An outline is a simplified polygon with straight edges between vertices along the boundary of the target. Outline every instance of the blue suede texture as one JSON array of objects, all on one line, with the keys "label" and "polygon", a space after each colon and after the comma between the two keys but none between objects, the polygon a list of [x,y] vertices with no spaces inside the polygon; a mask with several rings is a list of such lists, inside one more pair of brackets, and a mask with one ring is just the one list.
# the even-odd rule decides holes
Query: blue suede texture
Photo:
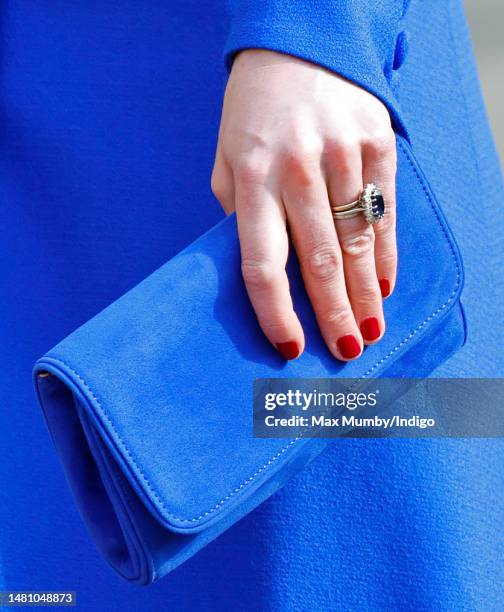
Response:
[{"label": "blue suede texture", "polygon": [[[75,589],[82,611],[201,610],[327,611],[438,610],[497,611],[504,609],[504,537],[504,450],[501,440],[338,440],[284,487],[164,579],[145,589],[135,589],[109,570],[84,527],[50,441],[31,384],[31,368],[37,358],[180,251],[223,218],[209,188],[226,68],[222,56],[231,32],[247,28],[248,18],[232,7],[232,18],[223,1],[189,0],[183,3],[112,1],[98,5],[87,0],[43,2],[4,0],[1,10],[0,263],[0,354],[0,426],[2,433],[0,472],[0,585],[6,589]],[[464,261],[465,283],[462,299],[468,327],[467,343],[433,374],[447,376],[502,376],[502,246],[502,179],[480,93],[467,29],[460,0],[412,0],[400,22],[384,73],[390,93],[379,73],[367,86],[383,97],[400,125],[406,126],[413,148],[456,237]],[[302,20],[290,19],[270,33],[266,45],[335,67],[340,58],[313,54],[329,47],[326,23],[316,19],[317,1],[298,9],[311,11],[309,41]],[[388,14],[378,15],[372,7],[385,4],[361,3],[360,32],[385,27],[393,41]],[[350,48],[342,73],[360,80],[365,67],[354,65],[353,54],[362,57],[363,50]],[[280,2],[257,1],[257,10],[265,13]],[[404,372],[419,366],[414,349]],[[334,2],[334,16],[352,3]],[[261,46],[261,39],[235,44]],[[154,526],[145,539],[156,539]]]},{"label": "blue suede texture", "polygon": [[[404,366],[413,363],[415,376],[428,375],[464,343],[465,331],[461,317],[449,317],[462,292],[463,274],[459,252],[440,209],[407,144],[398,139],[397,208],[403,222],[398,231],[401,266],[393,296],[386,303],[387,316],[397,323],[379,344],[366,349],[361,359],[344,364],[332,358],[319,332],[296,263],[290,266],[290,284],[295,307],[306,333],[307,348],[300,358],[287,364],[270,345],[259,328],[241,277],[239,243],[234,215],[225,220],[51,350],[36,364],[35,381],[47,422],[85,518],[98,545],[115,569],[127,579],[145,584],[171,570],[264,499],[264,491],[272,493],[309,460],[324,447],[323,441],[255,439],[251,436],[252,381],[261,377],[334,377],[405,376]],[[76,449],[65,438],[76,439],[75,425],[84,431],[83,451],[98,467],[76,467]],[[152,524],[153,517],[162,528],[150,547],[143,541],[144,523]],[[78,406],[80,424],[61,425]],[[95,488],[102,493],[89,496],[91,470],[97,471]],[[99,513],[108,504],[116,515],[116,529],[110,530],[111,511]],[[63,383],[70,387],[68,397],[54,386]],[[144,510],[133,515],[129,499],[138,496],[133,505]],[[44,374],[47,370],[62,380],[58,383]],[[444,319],[452,323],[445,329]]]}]

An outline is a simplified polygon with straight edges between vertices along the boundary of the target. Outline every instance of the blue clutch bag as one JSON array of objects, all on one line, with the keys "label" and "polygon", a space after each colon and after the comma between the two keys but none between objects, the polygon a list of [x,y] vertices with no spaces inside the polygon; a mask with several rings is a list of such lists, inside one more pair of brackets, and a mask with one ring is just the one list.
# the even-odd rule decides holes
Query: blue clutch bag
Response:
[{"label": "blue clutch bag", "polygon": [[268,497],[323,449],[325,442],[319,439],[257,439],[252,437],[252,382],[260,377],[424,377],[461,346],[465,338],[465,325],[459,298],[464,280],[460,255],[447,223],[407,143],[399,138],[397,179],[399,274],[395,293],[384,303],[389,329],[381,342],[366,349],[359,360],[344,365],[333,358],[322,341],[295,262],[291,262],[289,272],[295,306],[306,332],[307,350],[297,361],[285,362],[262,336],[241,279],[239,246],[234,216],[227,218],[44,355],[34,366],[35,387],[44,415],[79,510],[100,552],[124,579],[146,585],[168,573]]}]

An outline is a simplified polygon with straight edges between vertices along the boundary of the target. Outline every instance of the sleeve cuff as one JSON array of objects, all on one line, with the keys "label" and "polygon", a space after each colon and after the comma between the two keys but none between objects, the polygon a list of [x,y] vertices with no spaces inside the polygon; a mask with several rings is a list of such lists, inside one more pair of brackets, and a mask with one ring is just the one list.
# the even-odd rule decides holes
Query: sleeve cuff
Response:
[{"label": "sleeve cuff", "polygon": [[314,2],[307,0],[233,0],[231,4],[232,14],[231,27],[225,48],[225,62],[230,71],[235,55],[242,49],[261,48],[288,54],[322,66],[354,82],[375,95],[388,107],[395,129],[403,136],[408,137],[399,104],[393,91],[392,80],[396,40],[404,7],[401,0],[337,2],[333,0],[321,0]]}]

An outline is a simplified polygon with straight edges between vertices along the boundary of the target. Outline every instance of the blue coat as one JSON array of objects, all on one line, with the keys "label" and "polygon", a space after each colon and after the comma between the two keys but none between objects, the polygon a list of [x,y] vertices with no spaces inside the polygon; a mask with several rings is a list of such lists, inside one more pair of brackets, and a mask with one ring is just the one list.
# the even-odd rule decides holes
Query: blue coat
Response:
[{"label": "blue coat", "polygon": [[228,62],[239,48],[264,47],[300,56],[347,76],[381,97],[390,109],[397,130],[408,136],[455,233],[465,261],[466,284],[463,296],[469,327],[468,344],[435,373],[450,376],[502,376],[502,286],[497,283],[504,257],[498,241],[503,225],[501,176],[481,97],[460,1],[338,0],[235,0],[228,12],[223,2],[187,0],[183,3],[119,1],[95,4],[87,1],[39,3],[5,0],[2,7],[1,54],[0,313],[0,425],[3,459],[0,463],[0,589],[76,590],[81,610],[366,610],[502,610],[504,606],[504,480],[502,440],[341,440],[287,486],[172,574],[149,589],[134,589],[114,575],[95,551],[75,509],[31,389],[30,372],[35,358],[147,275],[223,216],[208,187]]}]

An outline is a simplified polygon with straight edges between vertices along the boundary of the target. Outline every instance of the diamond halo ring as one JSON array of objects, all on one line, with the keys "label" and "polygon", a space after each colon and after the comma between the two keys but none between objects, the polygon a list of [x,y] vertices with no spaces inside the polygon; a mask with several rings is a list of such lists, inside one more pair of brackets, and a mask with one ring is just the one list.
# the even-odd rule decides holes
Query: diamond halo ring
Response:
[{"label": "diamond halo ring", "polygon": [[367,183],[358,200],[340,206],[331,205],[331,209],[334,220],[339,220],[351,218],[362,213],[369,224],[374,224],[380,221],[385,216],[385,202],[381,191],[372,183]]}]

